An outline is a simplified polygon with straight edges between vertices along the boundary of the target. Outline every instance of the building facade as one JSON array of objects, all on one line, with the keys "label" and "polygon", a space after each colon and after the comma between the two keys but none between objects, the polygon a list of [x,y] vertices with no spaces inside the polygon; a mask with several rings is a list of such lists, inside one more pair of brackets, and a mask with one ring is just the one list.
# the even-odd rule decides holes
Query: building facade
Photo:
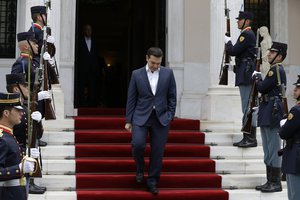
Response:
[{"label": "building facade", "polygon": [[[166,0],[166,6],[166,65],[174,70],[178,91],[178,106],[176,114],[179,117],[215,121],[240,121],[241,117],[240,99],[238,90],[234,85],[234,74],[229,71],[229,86],[218,86],[218,80],[224,45],[225,22],[224,9],[224,1],[218,0]],[[52,28],[52,34],[55,38],[57,52],[56,59],[58,63],[60,76],[60,85],[53,87],[57,113],[60,118],[76,115],[76,109],[74,109],[74,74],[75,62],[76,22],[77,12],[75,0],[51,0],[51,11],[49,17],[49,24]],[[296,79],[296,75],[300,73],[300,42],[298,35],[300,28],[298,21],[300,17],[300,2],[296,0],[270,0],[270,33],[273,40],[288,43],[288,56],[284,63],[288,78],[288,88],[287,92],[290,105],[292,104],[291,93],[291,85]],[[17,0],[16,32],[27,31],[31,23],[30,6],[43,5],[44,1],[40,0]],[[226,0],[230,11],[231,22],[232,40],[236,40],[239,34],[235,18],[243,5],[244,0]],[[0,73],[2,74],[0,90],[5,92],[5,74],[9,73],[15,58],[0,58]],[[19,53],[16,46],[16,58]]]}]

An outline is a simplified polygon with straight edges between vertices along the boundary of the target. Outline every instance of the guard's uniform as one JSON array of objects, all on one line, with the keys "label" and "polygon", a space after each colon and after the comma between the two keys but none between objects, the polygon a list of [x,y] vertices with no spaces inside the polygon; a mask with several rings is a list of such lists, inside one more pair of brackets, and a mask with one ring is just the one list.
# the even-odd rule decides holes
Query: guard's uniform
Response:
[{"label": "guard's uniform", "polygon": [[[227,52],[230,56],[235,56],[235,64],[234,68],[235,78],[235,85],[239,87],[243,115],[242,122],[244,124],[245,115],[246,115],[248,107],[248,103],[251,90],[253,84],[252,75],[255,69],[256,64],[255,59],[256,61],[256,37],[250,26],[242,27],[241,33],[234,46],[231,41],[227,42],[225,47]],[[233,144],[234,146],[243,147],[257,147],[256,132],[256,126],[253,122],[253,126],[251,127],[250,134],[243,133],[243,139],[239,142]],[[249,12],[243,12],[241,11],[236,19],[241,20],[253,20],[253,14]]]},{"label": "guard's uniform", "polygon": [[272,47],[268,50],[272,53],[276,52],[276,55],[273,61],[269,61],[272,65],[263,81],[260,74],[254,75],[258,91],[261,93],[258,115],[258,125],[261,131],[262,143],[264,154],[264,162],[266,166],[267,182],[266,184],[256,187],[257,190],[261,190],[263,192],[277,192],[282,191],[281,180],[281,160],[277,153],[281,145],[281,141],[278,134],[279,129],[280,125],[280,121],[283,117],[284,113],[282,101],[282,95],[285,89],[286,83],[286,74],[284,69],[281,63],[272,63],[274,62],[278,55],[282,55],[282,60],[286,57],[287,45],[283,43],[273,42]]},{"label": "guard's uniform", "polygon": [[25,185],[20,186],[20,181],[21,175],[19,167],[19,164],[22,160],[22,156],[20,148],[17,141],[13,135],[13,133],[11,129],[0,124],[0,200],[23,200],[27,199],[26,196],[26,192]]},{"label": "guard's uniform", "polygon": [[[288,196],[289,200],[300,200],[300,192],[299,188],[300,182],[300,101],[298,97],[298,102],[290,111],[286,122],[279,131],[280,137],[288,142],[283,151],[282,160],[282,172],[286,173],[287,179]],[[295,85],[299,85],[296,87],[300,87],[300,76],[299,74],[299,79]]]},{"label": "guard's uniform", "polygon": [[251,85],[253,82],[251,76],[255,69],[255,64],[256,48],[255,50],[256,42],[256,37],[254,33],[251,28],[252,27],[247,27],[243,30],[242,30],[240,35],[238,39],[235,44],[236,45],[232,45],[232,43],[230,40],[226,45],[226,50],[231,56],[235,56],[235,60],[236,64],[234,71],[236,74],[235,84],[236,86],[243,85]]}]

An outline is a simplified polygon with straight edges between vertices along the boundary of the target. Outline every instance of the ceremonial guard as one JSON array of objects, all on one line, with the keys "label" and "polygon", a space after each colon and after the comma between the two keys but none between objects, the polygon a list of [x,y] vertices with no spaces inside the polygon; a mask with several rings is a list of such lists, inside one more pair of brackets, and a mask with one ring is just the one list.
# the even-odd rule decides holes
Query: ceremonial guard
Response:
[{"label": "ceremonial guard", "polygon": [[293,97],[297,100],[296,104],[289,112],[287,119],[283,119],[280,123],[282,126],[279,131],[280,137],[286,141],[286,145],[283,150],[282,165],[282,172],[286,174],[287,181],[288,199],[291,200],[300,200],[300,192],[299,188],[300,182],[300,75],[299,73],[297,83],[294,83],[295,87],[293,93]]},{"label": "ceremonial guard", "polygon": [[262,143],[264,154],[264,162],[266,166],[267,182],[262,185],[256,186],[256,190],[260,190],[263,192],[275,192],[282,191],[281,180],[281,162],[280,158],[277,153],[281,145],[281,141],[279,137],[278,133],[280,126],[280,121],[283,117],[284,113],[282,101],[282,96],[285,92],[286,80],[286,74],[282,64],[282,62],[285,58],[287,54],[287,44],[277,42],[273,42],[268,54],[268,60],[271,66],[264,80],[262,80],[261,72],[254,71],[253,77],[256,81],[257,86],[258,90],[261,94],[259,106],[258,117],[258,125],[261,131]]},{"label": "ceremonial guard", "polygon": [[[23,74],[6,74],[7,91],[12,93],[18,93],[21,95],[21,99],[23,103],[22,108],[23,106],[24,114],[22,118],[22,122],[19,124],[14,126],[13,131],[16,138],[19,143],[20,147],[24,156],[26,154],[26,150],[28,135],[28,101],[27,103],[28,95],[28,83],[27,83],[25,78],[25,74],[21,73]],[[46,187],[41,187],[34,184],[34,179],[32,178],[29,179],[29,175],[28,178],[28,187],[27,189],[30,194],[42,194],[46,191]],[[41,122],[42,116],[40,112],[39,111],[35,111],[31,113],[31,118],[37,122],[38,133],[37,138],[40,139],[42,135],[43,131],[43,127]],[[40,154],[38,149],[36,148],[31,148],[31,157],[35,158],[39,158]]]},{"label": "ceremonial guard", "polygon": [[0,200],[26,200],[27,198],[25,184],[26,186],[26,180],[24,176],[25,173],[29,173],[34,171],[35,167],[35,160],[29,157],[23,157],[18,143],[13,133],[13,127],[16,125],[21,123],[21,119],[23,114],[23,108],[20,101],[20,94],[10,93],[0,93]]},{"label": "ceremonial guard", "polygon": [[[225,35],[225,39],[226,49],[227,53],[231,56],[235,56],[235,65],[233,69],[235,75],[235,85],[239,87],[240,94],[241,98],[242,109],[243,115],[243,122],[247,111],[247,107],[253,81],[251,77],[252,74],[255,69],[256,51],[256,37],[250,26],[253,19],[253,14],[249,12],[244,12],[240,11],[239,15],[237,18],[238,28],[242,31],[236,42],[234,46],[232,43],[231,38]],[[234,143],[233,146],[242,147],[257,147],[256,132],[256,127],[252,127],[250,133],[243,133],[243,137],[241,141]]]}]

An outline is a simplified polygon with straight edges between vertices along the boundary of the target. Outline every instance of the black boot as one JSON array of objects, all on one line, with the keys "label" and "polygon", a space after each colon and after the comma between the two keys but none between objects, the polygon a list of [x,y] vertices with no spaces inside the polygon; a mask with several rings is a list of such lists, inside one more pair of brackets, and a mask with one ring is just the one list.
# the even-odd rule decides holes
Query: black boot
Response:
[{"label": "black boot", "polygon": [[43,147],[47,146],[47,142],[40,140],[38,140],[38,146],[42,146]]},{"label": "black boot", "polygon": [[238,147],[246,148],[251,147],[255,147],[257,146],[256,133],[256,127],[251,127],[251,133],[249,134],[245,134],[244,132],[244,139],[245,137],[244,141],[239,144]]},{"label": "black boot", "polygon": [[243,137],[241,141],[233,143],[233,146],[239,146],[240,144],[244,143],[245,139],[246,141],[245,135],[247,134],[243,133]]},{"label": "black boot", "polygon": [[30,178],[29,187],[29,194],[44,194],[46,190],[46,189],[45,187],[41,187],[34,184],[34,182],[33,178]]},{"label": "black boot", "polygon": [[261,192],[267,192],[265,193],[274,192],[278,192],[282,191],[281,178],[281,169],[279,168],[272,167],[271,172],[271,179],[269,183],[265,187],[261,188]]},{"label": "black boot", "polygon": [[271,179],[271,168],[272,170],[271,166],[266,166],[266,172],[267,182],[265,184],[256,186],[255,188],[256,190],[260,190],[268,185]]}]

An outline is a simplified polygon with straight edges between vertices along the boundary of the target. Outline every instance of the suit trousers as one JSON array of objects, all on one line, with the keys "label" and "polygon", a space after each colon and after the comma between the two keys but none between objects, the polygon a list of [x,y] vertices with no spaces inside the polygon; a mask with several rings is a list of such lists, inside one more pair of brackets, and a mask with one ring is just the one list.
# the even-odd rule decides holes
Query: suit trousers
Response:
[{"label": "suit trousers", "polygon": [[299,188],[300,182],[300,174],[291,174],[287,173],[286,175],[287,179],[287,183],[288,197],[289,200],[299,200],[300,198],[300,192]]},{"label": "suit trousers", "polygon": [[278,151],[281,147],[281,141],[278,134],[279,129],[278,128],[262,127],[260,128],[261,130],[262,143],[264,154],[264,163],[268,166],[279,168],[281,167],[281,159],[278,155]]},{"label": "suit trousers", "polygon": [[156,185],[159,180],[162,167],[162,160],[164,152],[165,146],[168,136],[169,126],[165,126],[161,125],[154,111],[153,111],[150,116],[146,123],[142,126],[136,126],[133,121],[132,132],[132,154],[134,158],[136,165],[137,169],[137,173],[143,172],[145,168],[145,161],[144,156],[146,145],[146,141],[148,133],[149,133],[151,151],[150,152],[148,172],[147,185]]}]

